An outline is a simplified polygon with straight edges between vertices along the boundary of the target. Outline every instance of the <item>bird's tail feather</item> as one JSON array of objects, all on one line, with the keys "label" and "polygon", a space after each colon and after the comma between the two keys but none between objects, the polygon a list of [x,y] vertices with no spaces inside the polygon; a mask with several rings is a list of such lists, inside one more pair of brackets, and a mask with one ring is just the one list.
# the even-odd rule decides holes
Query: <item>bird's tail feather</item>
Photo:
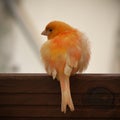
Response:
[{"label": "bird's tail feather", "polygon": [[65,79],[61,79],[60,81],[61,89],[62,98],[61,103],[61,111],[65,113],[66,113],[66,109],[67,105],[68,105],[71,111],[74,111],[74,106],[71,95],[70,89],[70,85],[69,78]]}]

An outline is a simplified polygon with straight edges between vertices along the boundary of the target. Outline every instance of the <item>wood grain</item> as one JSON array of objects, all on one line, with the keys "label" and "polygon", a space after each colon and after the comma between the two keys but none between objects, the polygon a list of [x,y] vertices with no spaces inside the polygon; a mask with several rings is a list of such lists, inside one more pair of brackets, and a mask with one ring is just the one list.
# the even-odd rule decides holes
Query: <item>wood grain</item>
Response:
[{"label": "wood grain", "polygon": [[0,74],[0,119],[3,120],[48,120],[46,119],[53,120],[79,120],[107,120],[107,119],[111,120],[115,120],[120,119],[120,74],[77,74],[73,76],[70,77],[71,89],[72,95],[75,106],[75,110],[74,112],[70,112],[68,108],[67,113],[68,114],[64,114],[60,112],[60,104],[61,98],[59,82],[55,80],[54,80],[49,76],[45,74]]}]

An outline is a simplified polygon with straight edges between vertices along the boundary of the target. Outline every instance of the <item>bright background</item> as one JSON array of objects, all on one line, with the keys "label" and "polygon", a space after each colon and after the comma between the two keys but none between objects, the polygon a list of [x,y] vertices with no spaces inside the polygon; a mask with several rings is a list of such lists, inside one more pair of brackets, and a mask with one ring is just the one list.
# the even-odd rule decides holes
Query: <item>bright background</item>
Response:
[{"label": "bright background", "polygon": [[[63,21],[73,26],[86,34],[90,41],[91,45],[91,58],[89,66],[86,72],[89,73],[120,73],[120,0],[14,0],[18,2],[14,2],[13,0],[0,0],[0,72],[9,72],[32,73],[41,73],[45,72],[42,62],[40,58],[39,50],[41,46],[45,41],[46,37],[41,36],[40,32],[41,33],[44,29],[47,23],[53,20],[58,20]],[[5,3],[2,1],[8,1]]]}]

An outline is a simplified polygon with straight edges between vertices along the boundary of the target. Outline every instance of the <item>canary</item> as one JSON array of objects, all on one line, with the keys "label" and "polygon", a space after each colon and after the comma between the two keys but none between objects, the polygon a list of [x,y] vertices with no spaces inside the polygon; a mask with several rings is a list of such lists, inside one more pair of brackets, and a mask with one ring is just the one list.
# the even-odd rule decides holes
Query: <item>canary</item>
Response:
[{"label": "canary", "polygon": [[49,23],[48,24],[45,28],[45,30],[40,34],[45,35],[46,35],[48,39],[42,46],[40,50],[41,56],[47,72],[50,75],[55,79],[55,78],[60,82],[61,90],[61,111],[65,113],[66,113],[66,110],[67,104],[70,109],[70,110],[73,111],[75,110],[71,95],[70,88],[70,84],[69,79],[71,75],[77,73],[75,72],[80,72],[84,71],[87,67],[90,59],[90,47],[88,40],[83,33],[79,31],[71,26],[63,22],[59,21],[53,21]]}]

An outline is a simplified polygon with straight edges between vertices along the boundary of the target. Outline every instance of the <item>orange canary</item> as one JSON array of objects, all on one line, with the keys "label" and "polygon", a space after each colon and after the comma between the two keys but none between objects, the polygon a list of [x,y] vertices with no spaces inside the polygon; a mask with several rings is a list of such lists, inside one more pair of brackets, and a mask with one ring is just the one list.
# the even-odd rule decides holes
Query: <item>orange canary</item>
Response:
[{"label": "orange canary", "polygon": [[70,84],[69,79],[71,74],[75,74],[77,72],[81,72],[87,68],[89,62],[90,56],[90,49],[88,41],[84,34],[76,29],[65,23],[60,21],[52,21],[46,26],[45,30],[40,34],[45,35],[46,35],[48,39],[42,46],[40,52],[41,52],[41,56],[45,66],[47,73],[53,77],[54,80],[56,77],[59,82],[60,80],[61,92],[61,111],[65,113],[66,113],[66,110],[67,104],[72,112],[73,111],[75,110],[71,95],[70,88]]}]

